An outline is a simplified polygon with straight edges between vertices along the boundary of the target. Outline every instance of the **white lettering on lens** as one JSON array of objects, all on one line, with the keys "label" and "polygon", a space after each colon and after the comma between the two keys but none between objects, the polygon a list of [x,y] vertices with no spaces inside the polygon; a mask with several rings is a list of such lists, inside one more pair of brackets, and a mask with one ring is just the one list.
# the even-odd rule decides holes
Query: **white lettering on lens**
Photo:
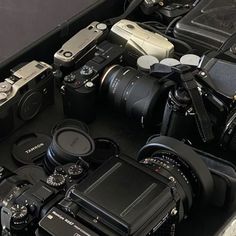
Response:
[{"label": "white lettering on lens", "polygon": [[41,143],[25,151],[26,154],[29,154],[34,151],[38,149],[39,149],[44,146],[44,143]]}]

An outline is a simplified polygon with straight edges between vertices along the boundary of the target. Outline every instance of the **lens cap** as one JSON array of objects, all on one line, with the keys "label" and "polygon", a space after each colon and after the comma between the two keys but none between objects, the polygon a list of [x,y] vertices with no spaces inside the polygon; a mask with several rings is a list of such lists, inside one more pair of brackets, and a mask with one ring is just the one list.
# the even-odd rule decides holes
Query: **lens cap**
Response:
[{"label": "lens cap", "polygon": [[39,133],[29,133],[31,134],[26,134],[17,139],[14,144],[12,150],[12,156],[13,156],[15,160],[24,165],[37,164],[41,163],[42,159],[46,155],[47,151],[48,148],[51,142],[51,138],[47,135]]},{"label": "lens cap", "polygon": [[76,161],[79,157],[84,157],[88,156],[92,154],[95,148],[95,145],[93,139],[86,133],[82,130],[72,127],[68,127],[64,128],[58,129],[54,135],[52,145],[53,151],[56,156],[60,159],[62,159],[67,160],[63,162],[73,161],[72,162]]},{"label": "lens cap", "polygon": [[80,121],[73,119],[67,119],[63,120],[59,122],[52,128],[51,132],[52,136],[53,136],[58,129],[69,127],[73,127],[81,130],[87,133],[89,133],[89,129],[87,125],[84,123]]}]

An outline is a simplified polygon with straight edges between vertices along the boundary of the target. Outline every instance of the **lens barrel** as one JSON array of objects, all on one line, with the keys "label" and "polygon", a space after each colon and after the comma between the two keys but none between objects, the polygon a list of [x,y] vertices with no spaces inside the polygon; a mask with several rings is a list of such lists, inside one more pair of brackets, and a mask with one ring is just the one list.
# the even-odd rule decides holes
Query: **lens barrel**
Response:
[{"label": "lens barrel", "polygon": [[212,193],[213,189],[213,181],[212,176],[206,165],[200,157],[190,147],[183,143],[175,139],[169,137],[163,136],[159,136],[149,140],[147,144],[141,149],[138,155],[138,161],[159,174],[168,179],[176,183],[176,188],[181,198],[184,210],[184,216],[188,213],[194,203],[197,202],[201,205],[206,203],[209,199]]},{"label": "lens barrel", "polygon": [[125,114],[130,118],[142,124],[142,126],[153,123],[158,123],[158,116],[161,116],[162,111],[161,106],[162,102],[160,100],[163,91],[158,79],[142,73],[130,67],[123,67],[118,65],[114,65],[108,69],[105,73],[102,78],[101,84],[101,88],[102,94],[106,95],[111,105],[119,111]]}]

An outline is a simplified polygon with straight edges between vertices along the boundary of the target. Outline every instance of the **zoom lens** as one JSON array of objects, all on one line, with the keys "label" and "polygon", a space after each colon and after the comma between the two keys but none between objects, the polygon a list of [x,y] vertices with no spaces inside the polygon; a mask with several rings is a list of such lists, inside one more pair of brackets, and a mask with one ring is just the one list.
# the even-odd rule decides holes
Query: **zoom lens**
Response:
[{"label": "zoom lens", "polygon": [[163,95],[163,91],[162,87],[157,79],[142,73],[132,68],[128,67],[122,67],[118,65],[114,65],[108,69],[105,73],[102,78],[101,85],[101,90],[103,94],[108,97],[110,103],[114,107],[119,111],[125,113],[128,117],[133,119],[142,124],[142,126],[147,124],[158,123],[163,110],[163,106],[161,109],[161,104],[163,104],[161,97]]},{"label": "zoom lens", "polygon": [[213,180],[211,175],[207,167],[199,155],[193,151],[190,147],[179,141],[175,139],[169,137],[163,136],[159,136],[161,137],[156,137],[148,141],[148,142],[140,151],[138,157],[139,162],[143,164],[148,168],[153,170],[158,174],[170,180],[175,183],[177,192],[178,192],[182,202],[184,213],[186,216],[193,204],[196,199],[199,199],[195,202],[202,203],[206,203],[209,199],[211,195],[213,188]]}]

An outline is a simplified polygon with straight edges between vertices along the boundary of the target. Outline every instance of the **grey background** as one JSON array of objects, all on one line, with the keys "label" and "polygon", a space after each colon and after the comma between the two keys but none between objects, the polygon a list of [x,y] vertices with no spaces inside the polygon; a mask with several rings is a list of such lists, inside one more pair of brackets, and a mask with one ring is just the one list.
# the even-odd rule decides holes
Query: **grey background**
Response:
[{"label": "grey background", "polygon": [[0,62],[6,59],[15,54],[39,38],[52,30],[56,27],[72,17],[77,14],[81,12],[93,4],[96,0],[0,0]]}]

